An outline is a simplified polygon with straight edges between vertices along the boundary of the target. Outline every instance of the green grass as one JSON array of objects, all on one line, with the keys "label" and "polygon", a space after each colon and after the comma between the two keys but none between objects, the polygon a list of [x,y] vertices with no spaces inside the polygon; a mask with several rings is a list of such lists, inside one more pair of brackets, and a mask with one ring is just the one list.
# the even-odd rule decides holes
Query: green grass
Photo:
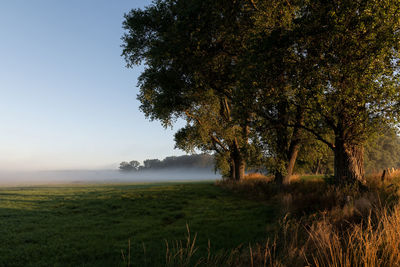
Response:
[{"label": "green grass", "polygon": [[131,243],[131,261],[134,266],[156,266],[165,264],[165,240],[185,239],[186,231],[187,223],[192,233],[198,233],[197,243],[202,250],[198,251],[198,256],[206,256],[207,241],[210,240],[212,251],[229,250],[241,244],[246,245],[273,236],[279,212],[275,205],[246,199],[222,188],[214,186],[212,182],[200,183],[175,183],[153,184],[62,186],[0,188],[0,266],[115,266],[122,265],[121,248],[127,252],[129,239]]}]

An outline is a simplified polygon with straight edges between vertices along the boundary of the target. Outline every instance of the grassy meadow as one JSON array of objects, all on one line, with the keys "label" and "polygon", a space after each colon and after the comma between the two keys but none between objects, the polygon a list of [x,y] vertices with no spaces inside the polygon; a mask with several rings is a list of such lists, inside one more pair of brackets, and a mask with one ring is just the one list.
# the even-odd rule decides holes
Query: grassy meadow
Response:
[{"label": "grassy meadow", "polygon": [[246,199],[223,188],[215,186],[214,182],[180,183],[113,185],[18,187],[0,188],[0,266],[125,266],[129,264],[135,266],[165,266],[166,240],[172,241],[184,239],[187,233],[186,224],[190,227],[190,231],[197,234],[196,242],[201,248],[196,254],[206,254],[209,239],[211,251],[231,250],[241,244],[263,240],[273,234],[279,214],[276,206],[271,203],[261,203],[254,200]]},{"label": "grassy meadow", "polygon": [[5,187],[0,188],[0,266],[400,266],[400,197],[399,177],[398,173],[382,182],[379,175],[368,177],[369,190],[352,187],[335,187],[329,183],[329,179],[319,176],[294,177],[290,185],[279,186],[266,177],[254,176],[239,182],[224,181],[134,184],[84,185]]}]

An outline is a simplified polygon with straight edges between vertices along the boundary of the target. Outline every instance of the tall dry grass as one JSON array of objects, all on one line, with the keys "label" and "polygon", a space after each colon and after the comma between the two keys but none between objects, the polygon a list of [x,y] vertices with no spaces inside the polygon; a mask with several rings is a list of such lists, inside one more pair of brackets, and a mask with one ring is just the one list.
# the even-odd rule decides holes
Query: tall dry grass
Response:
[{"label": "tall dry grass", "polygon": [[400,266],[400,206],[397,205],[392,212],[387,209],[379,210],[374,208],[367,220],[359,224],[352,224],[346,231],[342,232],[338,231],[329,221],[325,219],[314,223],[308,232],[308,238],[305,259],[314,266]]},{"label": "tall dry grass", "polygon": [[186,223],[187,233],[186,240],[182,241],[183,240],[175,240],[171,246],[169,241],[165,240],[166,247],[165,260],[165,266],[196,266],[200,265],[201,261],[200,259],[193,263],[193,257],[196,253],[198,249],[196,245],[197,233],[192,237],[190,230],[188,225]]},{"label": "tall dry grass", "polygon": [[[352,186],[342,187],[336,187],[320,181],[304,182],[298,181],[284,187],[278,187],[272,183],[246,182],[232,184],[228,182],[218,184],[223,188],[263,199],[272,199],[280,203],[282,215],[286,219],[281,222],[281,227],[277,232],[274,245],[265,250],[276,251],[267,265],[258,262],[258,266],[400,266],[400,211],[398,177],[394,172],[388,179],[382,182],[379,176],[368,176],[369,191],[363,192]],[[260,258],[262,253],[251,253],[247,255],[254,263],[254,258]]]}]

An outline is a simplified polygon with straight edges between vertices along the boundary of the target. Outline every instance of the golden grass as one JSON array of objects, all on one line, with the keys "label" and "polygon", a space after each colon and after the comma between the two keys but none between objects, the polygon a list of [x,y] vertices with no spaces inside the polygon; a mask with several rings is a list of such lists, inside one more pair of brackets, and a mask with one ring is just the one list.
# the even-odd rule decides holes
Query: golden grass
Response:
[{"label": "golden grass", "polygon": [[272,181],[273,177],[273,176],[270,175],[268,176],[261,173],[255,172],[257,173],[249,173],[245,175],[244,180],[245,182],[251,180],[259,180],[269,182],[267,181]]},{"label": "golden grass", "polygon": [[[271,242],[268,240],[262,244],[249,245],[245,247],[239,253],[237,250],[232,253],[229,261],[222,262],[221,266],[302,266],[355,267],[362,266],[375,267],[382,266],[400,266],[400,204],[392,212],[387,209],[379,210],[375,209],[371,210],[371,214],[361,223],[354,223],[350,224],[346,231],[340,230],[333,225],[327,216],[315,221],[308,227],[301,227],[301,223],[288,222],[283,228],[286,228],[286,232],[280,236],[281,240],[275,239]],[[303,229],[306,229],[306,234],[300,238],[298,232]],[[205,266],[216,266],[210,261]]]},{"label": "golden grass", "polygon": [[398,205],[391,211],[384,209],[376,209],[371,210],[371,214],[364,222],[357,224],[352,224],[346,231],[341,232],[334,228],[330,222],[326,219],[314,223],[308,232],[309,236],[308,245],[313,248],[311,253],[305,257],[315,266],[396,266],[400,266],[400,205]]},{"label": "golden grass", "polygon": [[392,173],[391,171],[391,175],[393,178],[400,177],[400,169],[395,169]]},{"label": "golden grass", "polygon": [[[261,173],[255,172],[257,173],[250,173],[246,174],[243,180],[239,182],[247,182],[250,180],[255,180],[267,182],[270,182],[274,180],[274,176],[272,175],[265,175]],[[295,182],[299,182],[301,178],[301,175],[297,174],[293,174],[289,179],[289,183]]]},{"label": "golden grass", "polygon": [[292,175],[291,175],[289,179],[289,183],[298,182],[300,181],[301,177],[302,176],[298,174],[294,174]]},{"label": "golden grass", "polygon": [[[235,266],[400,266],[400,205],[398,201],[400,193],[394,174],[391,180],[378,184],[375,177],[368,177],[370,190],[366,192],[361,192],[355,187],[334,187],[321,182],[299,182],[295,180],[292,184],[282,188],[274,186],[273,183],[266,184],[242,182],[235,185],[230,184],[221,186],[237,191],[243,188],[251,194],[261,196],[262,194],[254,192],[263,192],[270,195],[263,198],[279,201],[284,219],[281,223],[282,227],[278,232],[274,242],[268,241],[264,244],[257,244],[252,247],[266,247],[262,250],[251,249],[251,253],[241,252],[250,259],[244,260],[242,255]],[[265,252],[269,256],[262,262]]]},{"label": "golden grass", "polygon": [[382,180],[383,172],[384,171],[376,173],[372,173],[367,176],[367,179],[374,182],[375,183],[381,183],[383,182],[387,184],[393,183],[395,181],[400,179],[400,169],[396,169],[392,168],[393,169],[389,169],[385,170],[384,180],[383,178]]}]

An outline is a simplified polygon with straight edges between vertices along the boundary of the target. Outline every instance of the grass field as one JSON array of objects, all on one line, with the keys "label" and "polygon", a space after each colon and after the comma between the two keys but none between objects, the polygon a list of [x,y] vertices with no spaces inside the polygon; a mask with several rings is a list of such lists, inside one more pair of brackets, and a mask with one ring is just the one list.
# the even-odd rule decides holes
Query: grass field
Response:
[{"label": "grass field", "polygon": [[[200,183],[180,183],[117,185],[101,185],[38,187],[20,187],[0,188],[0,266],[124,266],[121,254],[121,249],[128,255],[128,241],[130,241],[131,263],[135,266],[156,266],[165,264],[165,240],[185,239],[187,223],[192,233],[197,233],[197,243],[201,249],[206,249],[209,239],[212,251],[230,250],[242,244],[247,245],[251,242],[261,241],[273,235],[279,216],[279,208],[272,203],[249,200],[215,185],[213,181]],[[200,256],[207,251],[197,251]]]}]

